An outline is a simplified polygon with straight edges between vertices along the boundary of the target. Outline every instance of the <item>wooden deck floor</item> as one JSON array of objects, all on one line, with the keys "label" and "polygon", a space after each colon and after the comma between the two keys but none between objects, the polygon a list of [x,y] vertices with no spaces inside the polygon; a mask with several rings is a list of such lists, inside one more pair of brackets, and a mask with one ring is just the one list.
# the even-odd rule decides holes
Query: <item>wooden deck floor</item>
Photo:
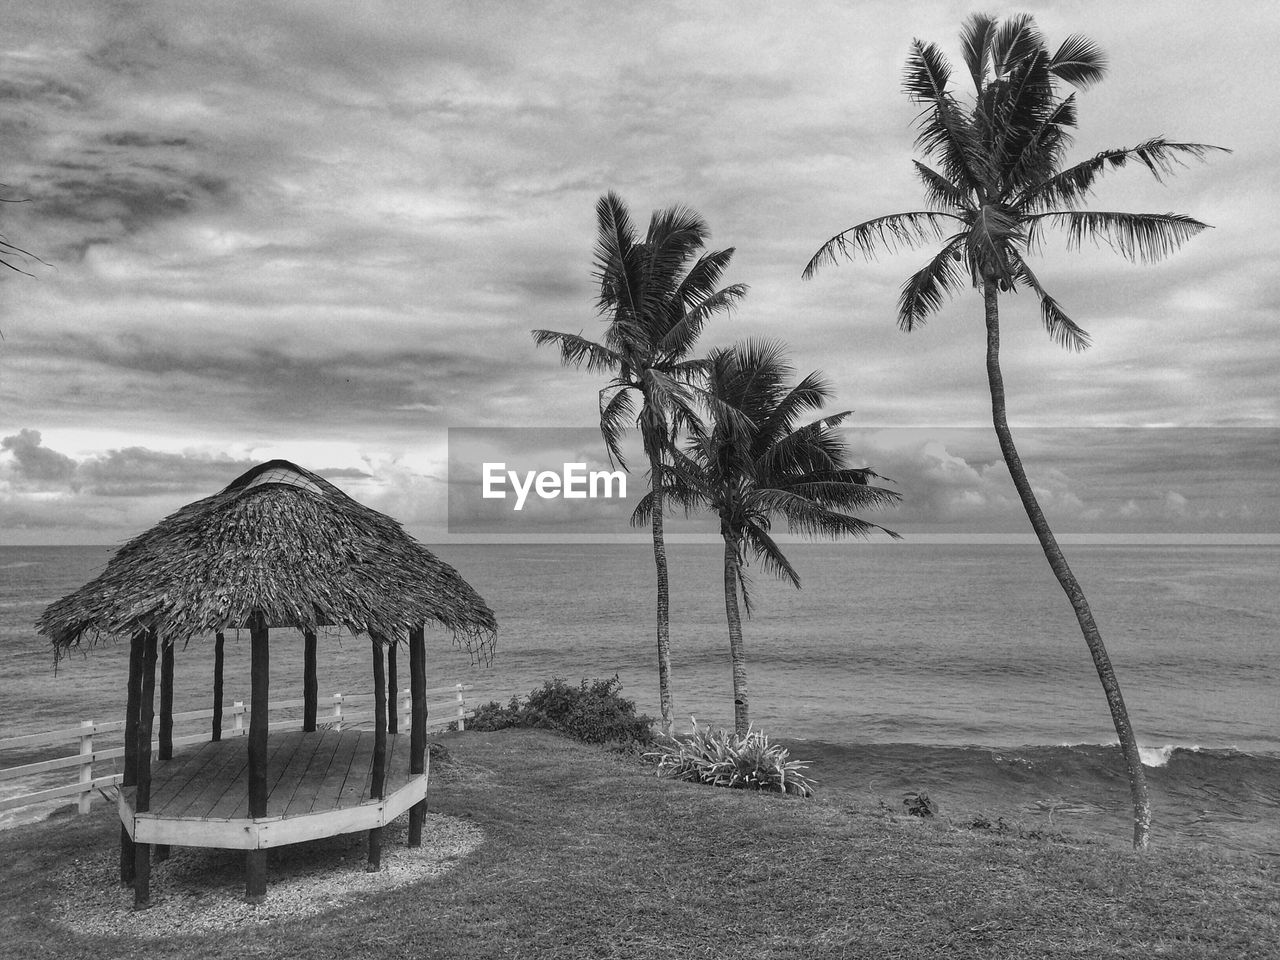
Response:
[{"label": "wooden deck floor", "polygon": [[[326,813],[353,807],[370,800],[375,733],[350,729],[341,731],[325,730],[312,733],[271,733],[268,742],[268,817],[292,817]],[[237,737],[215,742],[207,742],[178,749],[171,760],[153,764],[149,816],[156,819],[237,820],[248,818],[247,779],[247,737]],[[410,783],[409,764],[410,736],[406,734],[388,735],[384,797],[389,797]],[[136,788],[124,788],[123,799],[133,809]]]}]

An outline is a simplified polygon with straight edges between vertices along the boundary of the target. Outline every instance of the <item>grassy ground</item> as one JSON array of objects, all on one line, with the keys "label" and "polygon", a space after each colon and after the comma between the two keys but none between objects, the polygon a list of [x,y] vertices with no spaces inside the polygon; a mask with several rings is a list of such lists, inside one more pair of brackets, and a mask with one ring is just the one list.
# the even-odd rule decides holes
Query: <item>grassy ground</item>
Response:
[{"label": "grassy ground", "polygon": [[648,768],[542,732],[510,730],[447,736],[454,764],[433,763],[432,811],[469,818],[486,832],[487,841],[445,877],[360,899],[318,917],[218,935],[141,941],[74,934],[45,917],[56,891],[45,876],[51,865],[89,847],[115,844],[119,827],[108,810],[0,832],[0,955],[26,958],[211,957],[391,958],[564,957],[1157,957],[1280,957],[1280,866],[1270,860],[1159,848],[1142,858],[1110,845],[1012,837],[902,817],[830,791],[807,801],[659,781]]}]

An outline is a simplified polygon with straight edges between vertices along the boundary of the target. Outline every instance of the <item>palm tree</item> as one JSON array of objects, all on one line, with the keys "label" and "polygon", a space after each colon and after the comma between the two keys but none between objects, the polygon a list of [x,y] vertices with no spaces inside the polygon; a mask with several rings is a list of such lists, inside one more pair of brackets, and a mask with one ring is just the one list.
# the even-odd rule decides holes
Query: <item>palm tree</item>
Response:
[{"label": "palm tree", "polygon": [[533,330],[536,345],[553,344],[560,348],[562,363],[612,375],[599,394],[600,429],[611,461],[627,467],[619,446],[629,420],[639,426],[653,493],[652,530],[657,581],[657,641],[661,721],[669,734],[674,710],[671,690],[668,575],[663,529],[662,475],[678,425],[694,414],[697,391],[694,385],[706,362],[689,358],[701,329],[712,315],[729,309],[745,295],[745,285],[717,286],[735,251],[731,249],[701,253],[710,232],[700,215],[680,205],[653,212],[643,239],[639,236],[623,201],[611,191],[598,201],[596,209],[598,230],[594,258],[594,277],[599,285],[597,308],[606,326],[601,343],[578,334]]},{"label": "palm tree", "polygon": [[[17,265],[15,261],[20,262],[28,260],[34,260],[42,264],[45,262],[32,253],[12,243],[4,236],[0,234],[0,266],[16,272],[31,276],[27,272]],[[19,203],[28,202],[25,198],[21,200],[14,200],[10,198],[0,197],[0,203]]]},{"label": "palm tree", "polygon": [[1087,347],[1090,339],[1040,283],[1025,256],[1038,250],[1045,228],[1065,227],[1069,249],[1077,249],[1085,238],[1103,242],[1131,261],[1152,262],[1167,256],[1207,225],[1184,215],[1082,210],[1082,205],[1101,175],[1136,162],[1160,181],[1188,159],[1202,159],[1214,146],[1155,138],[1131,147],[1108,149],[1066,168],[1062,162],[1076,121],[1075,94],[1060,95],[1058,80],[1082,89],[1103,78],[1106,62],[1094,42],[1071,34],[1052,55],[1030,16],[1018,15],[1001,22],[986,15],[973,15],[964,23],[961,36],[964,60],[974,87],[973,101],[963,101],[950,91],[951,66],[935,44],[914,40],[904,76],[905,93],[924,108],[917,120],[916,145],[938,168],[913,161],[924,186],[928,209],[895,214],[860,223],[825,242],[805,268],[804,277],[844,256],[941,240],[942,246],[929,262],[904,283],[897,308],[900,328],[911,332],[967,282],[982,293],[985,312],[987,368],[995,432],[1016,489],[1047,560],[1070,601],[1102,683],[1127,766],[1134,810],[1134,846],[1143,850],[1149,842],[1150,807],[1140,755],[1117,680],[1090,608],[1052,533],[1030,485],[1009,430],[999,356],[998,294],[1025,287],[1039,300],[1041,320],[1055,342],[1075,351]]},{"label": "palm tree", "polygon": [[[678,453],[670,470],[672,496],[687,506],[703,505],[717,514],[724,545],[724,591],[731,655],[736,732],[745,735],[750,725],[746,663],[738,596],[749,619],[752,610],[745,554],[748,548],[765,570],[799,588],[801,578],[770,534],[773,519],[784,518],[789,532],[821,537],[866,536],[878,529],[897,539],[899,535],[843,511],[887,505],[899,499],[898,493],[869,484],[878,476],[872,469],[848,467],[848,452],[836,428],[850,415],[846,411],[797,425],[801,414],[823,408],[832,398],[831,384],[815,371],[791,388],[786,387],[794,372],[780,341],[762,340],[710,354],[706,386],[720,413],[707,424],[697,419],[691,423],[687,452]],[[646,519],[652,501],[647,496],[640,504],[632,521]],[[730,409],[745,418],[745,422],[723,416]]]}]

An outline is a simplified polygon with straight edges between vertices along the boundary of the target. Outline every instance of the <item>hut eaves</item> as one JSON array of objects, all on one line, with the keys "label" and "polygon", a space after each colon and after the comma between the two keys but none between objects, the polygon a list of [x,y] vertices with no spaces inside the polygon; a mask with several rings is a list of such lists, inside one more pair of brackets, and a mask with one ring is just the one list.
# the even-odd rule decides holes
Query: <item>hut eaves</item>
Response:
[{"label": "hut eaves", "polygon": [[124,638],[153,627],[162,646],[212,632],[248,627],[251,615],[261,611],[268,626],[314,630],[331,625],[393,641],[414,626],[433,622],[444,627],[475,656],[489,657],[497,627],[492,611],[456,571],[407,534],[396,520],[360,504],[325,479],[288,461],[272,460],[251,469],[218,493],[185,506],[122,546],[99,577],[45,609],[36,627],[50,638],[57,656],[105,637]]}]

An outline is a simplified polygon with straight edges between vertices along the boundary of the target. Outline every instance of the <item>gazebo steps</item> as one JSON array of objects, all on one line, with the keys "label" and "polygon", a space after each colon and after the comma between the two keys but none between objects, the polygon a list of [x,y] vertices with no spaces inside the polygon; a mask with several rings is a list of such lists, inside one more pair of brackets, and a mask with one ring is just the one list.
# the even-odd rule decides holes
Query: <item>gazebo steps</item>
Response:
[{"label": "gazebo steps", "polygon": [[248,817],[248,761],[245,741],[240,738],[199,744],[175,751],[173,758],[153,765],[149,811],[136,812],[136,787],[120,788],[116,800],[121,822],[136,843],[254,850],[374,828],[387,824],[426,796],[430,754],[424,757],[426,770],[417,776],[409,773],[410,736],[406,734],[387,735],[385,796],[373,799],[371,789],[375,732],[348,729],[272,734],[268,742],[268,791],[267,816]]}]

